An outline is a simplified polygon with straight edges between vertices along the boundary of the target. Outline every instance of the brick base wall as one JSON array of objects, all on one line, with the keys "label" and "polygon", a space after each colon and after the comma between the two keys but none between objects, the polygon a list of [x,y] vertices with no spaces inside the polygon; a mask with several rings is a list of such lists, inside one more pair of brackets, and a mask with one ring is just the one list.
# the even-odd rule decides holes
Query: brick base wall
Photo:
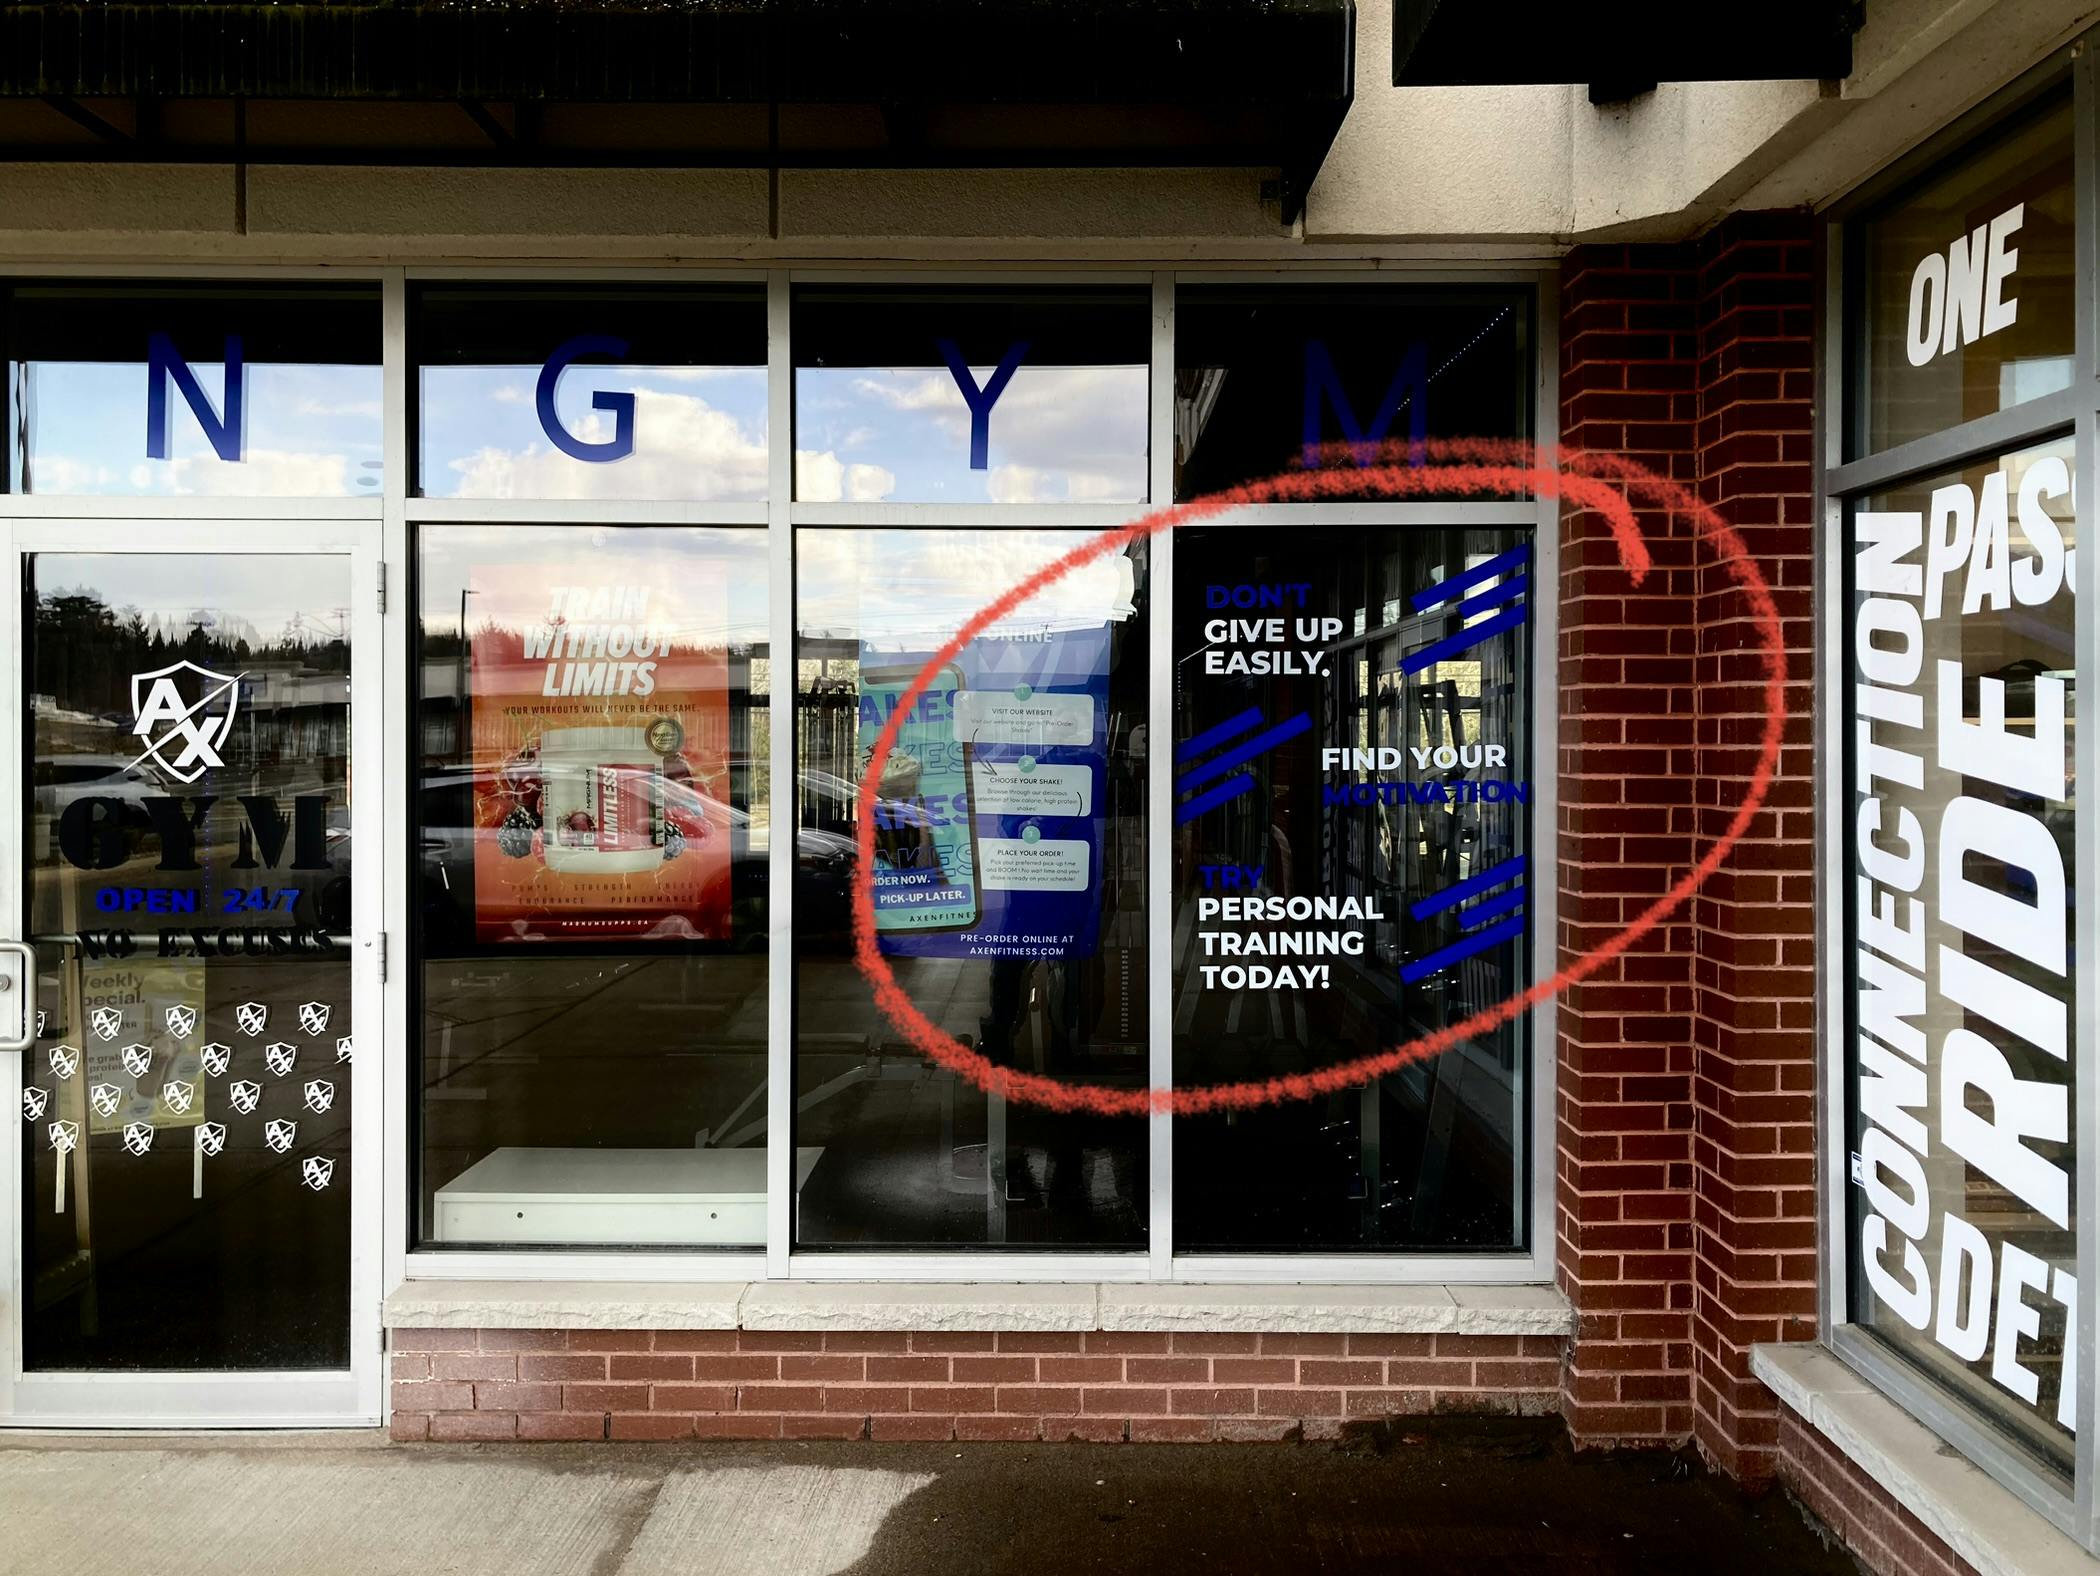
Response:
[{"label": "brick base wall", "polygon": [[392,1332],[391,1434],[398,1440],[665,1440],[743,1438],[1168,1442],[1337,1438],[1392,1418],[1451,1411],[1547,1415],[1559,1411],[1565,1341],[1558,1337],[1164,1332],[973,1333],[399,1329]]},{"label": "brick base wall", "polygon": [[1888,1494],[1883,1488],[1792,1411],[1781,1408],[1775,1466],[1779,1480],[1815,1521],[1877,1576],[1977,1576],[1974,1569]]}]

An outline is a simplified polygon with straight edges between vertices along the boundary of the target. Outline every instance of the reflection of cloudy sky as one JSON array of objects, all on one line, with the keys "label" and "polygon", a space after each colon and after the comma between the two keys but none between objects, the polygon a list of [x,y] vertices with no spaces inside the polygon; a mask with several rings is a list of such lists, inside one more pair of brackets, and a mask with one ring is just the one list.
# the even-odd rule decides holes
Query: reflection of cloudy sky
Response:
[{"label": "reflection of cloudy sky", "polygon": [[537,366],[430,366],[420,370],[422,438],[420,485],[425,497],[758,501],[767,495],[766,372],[764,368],[630,367],[577,363],[563,373],[556,388],[556,411],[566,429],[582,442],[599,443],[614,438],[614,414],[591,406],[598,391],[635,395],[635,452],[607,463],[577,460],[554,447],[540,426],[536,404]]},{"label": "reflection of cloudy sky", "polygon": [[[836,454],[846,462],[875,462],[894,475],[894,486],[880,496],[893,501],[994,502],[1140,502],[1147,491],[1147,367],[1033,367],[1022,364],[994,405],[989,418],[988,470],[969,469],[970,414],[959,386],[946,367],[870,369],[801,367],[795,371],[799,498],[821,498],[807,454]],[[982,389],[996,369],[977,366],[972,375]]]},{"label": "reflection of cloudy sky", "polygon": [[[968,468],[970,411],[946,368],[797,369],[797,496],[805,501],[1138,502],[1145,497],[1148,371],[1143,367],[1021,366],[990,413],[989,469]],[[433,497],[754,501],[765,498],[768,472],[766,370],[746,367],[619,367],[578,363],[562,375],[556,408],[567,430],[588,443],[612,438],[614,417],[590,404],[600,390],[635,395],[636,451],[607,464],[577,460],[554,447],[540,427],[534,397],[537,366],[431,366],[420,370],[421,489]],[[143,363],[41,362],[28,369],[29,485],[34,492],[142,496],[342,497],[378,493],[383,435],[380,368],[262,363],[248,366],[245,461],[219,461],[180,391],[170,385],[170,460],[146,458],[147,375]],[[193,367],[209,398],[223,404],[223,368],[200,362]],[[981,387],[994,369],[973,369]]]},{"label": "reflection of cloudy sky", "polygon": [[[333,497],[379,495],[383,439],[381,368],[374,366],[251,363],[246,370],[246,460],[235,464],[218,459],[197,418],[171,378],[168,394],[170,459],[147,458],[147,370],[144,363],[36,362],[27,368],[28,491],[53,494]],[[212,406],[223,412],[224,367],[200,361],[192,369]]]},{"label": "reflection of cloudy sky", "polygon": [[42,554],[36,560],[36,590],[42,595],[73,593],[91,595],[122,615],[135,608],[149,623],[184,633],[201,612],[213,624],[270,644],[296,632],[308,640],[346,635],[350,584],[348,561],[343,556],[298,554],[124,554]]},{"label": "reflection of cloudy sky", "polygon": [[[799,631],[806,637],[838,636],[902,650],[925,650],[943,641],[1001,591],[1090,539],[1092,532],[987,529],[970,531],[877,531],[845,528],[799,530],[796,537]],[[1093,561],[1044,590],[995,629],[1006,634],[1098,626],[1130,616],[1133,579],[1128,557],[1111,556]]]}]

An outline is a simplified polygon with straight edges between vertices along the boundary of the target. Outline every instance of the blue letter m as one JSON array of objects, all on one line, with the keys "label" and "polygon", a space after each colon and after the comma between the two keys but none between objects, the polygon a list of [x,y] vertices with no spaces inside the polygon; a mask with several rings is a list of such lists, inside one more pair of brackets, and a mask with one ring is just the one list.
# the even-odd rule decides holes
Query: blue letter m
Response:
[{"label": "blue letter m", "polygon": [[1324,340],[1306,341],[1303,416],[1303,463],[1310,468],[1319,465],[1321,410],[1323,398],[1331,404],[1359,465],[1370,463],[1373,447],[1383,441],[1403,402],[1409,410],[1409,462],[1421,466],[1426,435],[1426,404],[1425,347],[1419,342],[1409,346],[1368,428],[1362,425],[1343,388]]}]

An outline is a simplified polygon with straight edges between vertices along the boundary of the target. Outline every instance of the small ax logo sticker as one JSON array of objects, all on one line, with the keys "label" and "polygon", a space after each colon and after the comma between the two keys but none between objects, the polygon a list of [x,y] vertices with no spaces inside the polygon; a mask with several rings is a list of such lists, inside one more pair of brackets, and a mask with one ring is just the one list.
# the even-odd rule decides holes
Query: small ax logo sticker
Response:
[{"label": "small ax logo sticker", "polygon": [[216,1157],[224,1150],[228,1130],[223,1123],[205,1122],[198,1130],[198,1147],[206,1157]]},{"label": "small ax logo sticker", "polygon": [[122,1136],[123,1148],[134,1157],[143,1157],[151,1150],[156,1130],[149,1124],[135,1121],[124,1128]]},{"label": "small ax logo sticker", "polygon": [[123,1092],[118,1086],[98,1082],[89,1089],[89,1102],[96,1115],[105,1119],[113,1115],[122,1102]]},{"label": "small ax logo sticker", "polygon": [[270,1042],[265,1049],[265,1063],[273,1074],[282,1077],[291,1071],[296,1061],[298,1047],[290,1042]]},{"label": "small ax logo sticker", "polygon": [[302,1162],[302,1181],[312,1190],[317,1192],[326,1188],[332,1179],[336,1164],[334,1160],[318,1157],[306,1157]]},{"label": "small ax logo sticker", "polygon": [[262,1090],[260,1085],[251,1081],[241,1080],[229,1085],[229,1096],[236,1110],[243,1115],[251,1114],[256,1110]]},{"label": "small ax logo sticker", "polygon": [[347,1035],[338,1038],[336,1042],[336,1059],[339,1064],[350,1064],[353,1059],[353,1037]]},{"label": "small ax logo sticker", "polygon": [[325,1114],[332,1106],[335,1090],[332,1082],[321,1080],[310,1080],[304,1085],[303,1094],[306,1109],[315,1114]]},{"label": "small ax logo sticker", "polygon": [[166,1026],[170,1034],[179,1039],[189,1037],[195,1030],[197,1023],[197,1010],[190,1005],[175,1005],[167,1008],[164,1015]]},{"label": "small ax logo sticker", "polygon": [[200,1048],[200,1061],[205,1072],[212,1077],[223,1076],[230,1064],[231,1048],[222,1042],[211,1042]]},{"label": "small ax logo sticker", "polygon": [[77,1048],[67,1045],[58,1045],[50,1050],[48,1060],[54,1076],[61,1080],[71,1079],[78,1069],[80,1054]]},{"label": "small ax logo sticker", "polygon": [[191,1082],[170,1080],[162,1085],[161,1100],[168,1110],[177,1114],[187,1114],[195,1100],[196,1086]]},{"label": "small ax logo sticker", "polygon": [[305,1002],[298,1007],[298,1015],[301,1027],[306,1033],[317,1036],[325,1032],[331,1015],[331,1006],[317,1002]]},{"label": "small ax logo sticker", "polygon": [[241,1032],[252,1037],[259,1036],[265,1028],[268,1020],[268,1009],[265,1004],[251,1002],[240,1004],[236,1009],[236,1023]]},{"label": "small ax logo sticker", "polygon": [[90,1025],[97,1038],[105,1042],[113,1040],[122,1026],[122,1015],[120,1009],[108,1007],[95,1007],[90,1014]]},{"label": "small ax logo sticker", "polygon": [[152,1064],[152,1051],[149,1045],[139,1043],[125,1045],[120,1052],[120,1060],[127,1073],[135,1079],[144,1078]]},{"label": "small ax logo sticker", "polygon": [[48,1107],[49,1099],[49,1092],[41,1087],[28,1086],[23,1089],[23,1108],[25,1120],[34,1123],[42,1119]]},{"label": "small ax logo sticker", "polygon": [[265,1124],[264,1133],[265,1142],[272,1151],[281,1154],[287,1152],[296,1140],[297,1123],[285,1120],[271,1120]]},{"label": "small ax logo sticker", "polygon": [[48,1125],[47,1132],[51,1148],[61,1154],[70,1153],[77,1145],[79,1133],[79,1123],[68,1120],[54,1120]]},{"label": "small ax logo sticker", "polygon": [[38,1008],[35,1015],[35,1033],[37,1037],[43,1037],[47,1031],[48,1015],[46,1009]]}]

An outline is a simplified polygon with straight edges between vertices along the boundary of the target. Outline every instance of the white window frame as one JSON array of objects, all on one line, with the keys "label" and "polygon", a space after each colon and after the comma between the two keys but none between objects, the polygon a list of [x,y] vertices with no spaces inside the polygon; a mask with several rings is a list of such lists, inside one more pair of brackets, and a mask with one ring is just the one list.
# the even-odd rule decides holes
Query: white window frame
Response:
[{"label": "white window frame", "polygon": [[[1836,1356],[2029,1506],[2090,1550],[2100,1551],[2100,1507],[2095,1504],[2095,1432],[2100,1393],[2093,1277],[2100,1262],[2100,1105],[2089,1080],[2075,1085],[2075,1209],[2080,1298],[2074,1339],[2079,1378],[2073,1481],[2069,1490],[2008,1441],[1983,1410],[1933,1382],[1851,1315],[1850,1238],[1848,997],[1851,987],[1845,828],[1852,804],[1843,731],[1850,678],[1845,510],[1850,499],[2071,432],[2080,542],[2076,565],[2074,638],[2082,685],[2100,675],[2094,656],[2100,632],[2100,549],[2090,535],[2100,489],[2100,374],[2095,359],[2096,190],[2100,190],[2100,108],[2092,49],[2099,32],[2065,46],[1821,214],[1818,241],[1823,286],[1817,308],[1816,450],[1819,462],[1814,514],[1822,533],[1817,579],[1819,840],[1818,933],[1828,938],[1819,993],[1820,1339]],[[1848,460],[1846,427],[1859,391],[1847,375],[1846,252],[1849,224],[1893,192],[1935,168],[1953,167],[1998,125],[2061,86],[2068,75],[2072,92],[2076,214],[2073,379],[2067,389]],[[2073,1069],[2091,1068],[2100,1022],[2099,901],[2092,884],[2100,863],[2100,832],[2091,805],[2078,813],[2074,836],[2076,956]],[[2089,727],[2073,737],[2074,773],[2082,782],[2100,782],[2100,741]]]},{"label": "white window frame", "polygon": [[[1510,284],[1533,290],[1534,436],[1548,449],[1558,437],[1558,298],[1553,264],[1429,265],[1206,264],[1196,269],[827,267],[589,268],[562,266],[328,268],[7,266],[0,278],[378,279],[383,291],[384,487],[382,497],[309,502],[68,498],[0,494],[0,521],[66,518],[182,519],[379,517],[387,596],[381,631],[387,737],[401,737],[411,690],[412,607],[407,604],[415,528],[426,523],[603,523],[766,527],[769,534],[769,647],[775,654],[793,652],[793,531],[800,526],[1111,528],[1133,517],[1133,505],[802,504],[793,500],[791,292],[796,283],[997,284],[1133,284],[1150,287],[1149,505],[1171,502],[1175,291],[1179,284]],[[748,282],[761,278],[767,287],[769,489],[764,503],[424,499],[411,495],[408,298],[411,283]],[[395,959],[384,987],[384,1289],[390,1293],[408,1281],[721,1283],[763,1279],[1087,1283],[1551,1284],[1558,1251],[1554,1208],[1557,1021],[1552,1001],[1529,1013],[1530,1081],[1524,1097],[1529,1248],[1518,1252],[1193,1255],[1175,1252],[1172,1234],[1173,1119],[1148,1118],[1148,1245],[1117,1253],[794,1251],[788,1135],[793,1118],[793,837],[774,837],[770,850],[767,1239],[762,1249],[696,1252],[409,1249],[415,1209],[408,1102],[411,1080],[409,847],[410,787],[405,769],[384,780],[382,866],[359,877],[379,889]],[[1558,587],[1560,503],[1547,496],[1529,500],[1274,505],[1241,511],[1216,524],[1276,528],[1298,523],[1530,527],[1538,586]],[[1532,850],[1539,870],[1557,871],[1558,597],[1547,593],[1532,600]],[[1147,843],[1150,1071],[1156,1086],[1172,1073],[1171,839]],[[1171,739],[1172,533],[1151,538],[1150,733]],[[793,816],[794,667],[776,655],[770,705],[775,827]],[[1541,880],[1531,896],[1534,967],[1545,968],[1557,952],[1556,880]],[[1172,801],[1170,752],[1152,754],[1148,807],[1153,819]]]}]

